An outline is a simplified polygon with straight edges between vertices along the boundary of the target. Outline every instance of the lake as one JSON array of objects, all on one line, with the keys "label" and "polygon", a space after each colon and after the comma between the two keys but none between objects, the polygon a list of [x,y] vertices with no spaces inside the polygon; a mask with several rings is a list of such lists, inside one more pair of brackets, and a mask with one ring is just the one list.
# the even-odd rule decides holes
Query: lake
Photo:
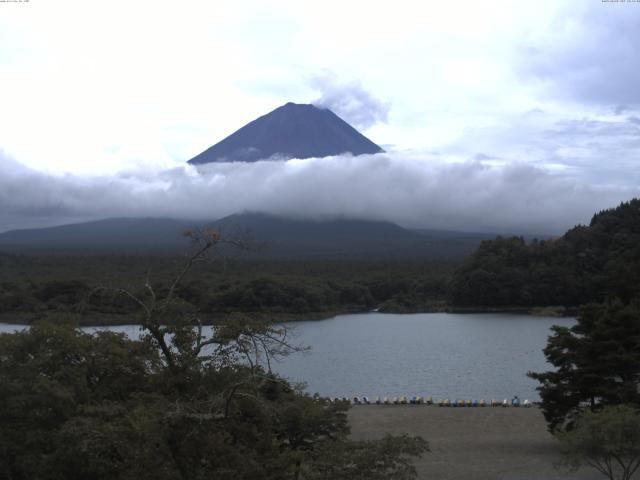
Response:
[{"label": "lake", "polygon": [[[274,364],[275,370],[293,381],[306,381],[310,393],[317,392],[326,396],[366,396],[430,395],[436,398],[510,398],[514,395],[534,400],[540,399],[535,390],[537,383],[526,376],[527,371],[543,371],[550,368],[542,353],[552,325],[572,326],[574,319],[508,314],[453,314],[439,313],[417,314],[395,314],[367,313],[363,314],[341,315],[327,320],[290,323],[286,326],[292,330],[296,343],[311,346],[311,352],[294,354]],[[110,329],[123,332],[134,338],[139,334],[136,326],[118,326]],[[13,331],[24,327],[0,323],[0,332]]]}]

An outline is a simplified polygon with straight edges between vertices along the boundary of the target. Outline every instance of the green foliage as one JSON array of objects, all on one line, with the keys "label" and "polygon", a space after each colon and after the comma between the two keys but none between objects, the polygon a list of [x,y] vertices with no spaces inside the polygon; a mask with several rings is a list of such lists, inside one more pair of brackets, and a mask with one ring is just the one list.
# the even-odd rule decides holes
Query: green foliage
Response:
[{"label": "green foliage", "polygon": [[[207,323],[233,312],[267,315],[284,320],[300,318],[319,318],[341,313],[366,311],[377,308],[385,312],[414,312],[442,308],[448,296],[449,279],[452,268],[449,264],[415,263],[340,263],[319,260],[293,262],[227,261],[224,270],[211,269],[207,264],[194,265],[190,273],[190,279],[176,286],[175,295],[184,302],[184,306],[200,312]],[[126,286],[128,290],[138,296],[146,294],[139,284],[152,270],[155,281],[153,287],[160,294],[165,294],[171,283],[177,259],[164,257],[20,257],[20,264],[7,261],[13,256],[0,256],[0,314],[5,321],[28,323],[45,318],[52,321],[81,314],[76,320],[85,324],[129,324],[140,306],[128,296],[115,294],[114,289]]]},{"label": "green foliage", "polygon": [[[259,368],[251,368],[233,361],[227,348],[197,362],[183,363],[171,369],[150,340],[133,341],[114,333],[87,334],[66,325],[35,324],[29,331],[0,335],[0,449],[0,479],[93,479],[134,478],[172,479],[193,478],[275,479],[290,478],[319,478],[317,472],[331,464],[338,468],[376,472],[383,468],[390,471],[411,472],[409,459],[424,451],[421,440],[399,439],[389,438],[363,446],[347,439],[346,404],[332,404],[321,398],[307,396],[293,389],[283,380]],[[384,465],[370,463],[367,451],[375,448],[384,453]],[[415,478],[404,472],[400,478]]]},{"label": "green foliage", "polygon": [[625,306],[619,299],[603,305],[591,305],[585,308],[576,325],[570,328],[555,326],[544,352],[547,359],[557,370],[541,373],[528,374],[541,383],[539,389],[544,414],[552,430],[570,428],[577,417],[586,408],[597,409],[607,405],[627,404],[640,405],[640,306],[637,302]]},{"label": "green foliage", "polygon": [[[142,338],[136,342],[116,333],[87,334],[69,324],[35,323],[28,331],[0,335],[0,480],[124,479],[183,480],[214,479],[246,480],[314,479],[330,465],[335,465],[336,478],[347,478],[346,473],[355,471],[364,478],[379,478],[384,473],[402,479],[416,478],[409,459],[424,453],[427,444],[421,439],[388,437],[378,442],[357,443],[348,439],[347,405],[304,394],[270,371],[270,359],[298,349],[287,342],[286,329],[240,314],[231,315],[205,337],[195,305],[180,296],[180,284],[190,268],[222,239],[214,230],[191,234],[195,248],[174,280],[165,286],[147,283],[140,290],[113,289],[114,298],[122,297],[138,307]],[[69,293],[72,282],[55,285],[44,298],[58,298]],[[273,290],[273,284],[263,282],[259,287]]]},{"label": "green foliage", "polygon": [[578,419],[575,426],[571,431],[558,434],[564,454],[564,464],[574,471],[584,464],[596,469],[611,480],[629,480],[640,466],[640,417],[637,408],[626,406],[608,406],[597,412],[586,411]]},{"label": "green foliage", "polygon": [[338,447],[334,444],[328,444],[316,454],[312,469],[305,478],[316,480],[406,480],[415,478],[416,472],[413,462],[413,457],[420,456],[429,449],[427,442],[419,437],[411,437],[407,436],[393,437],[388,435],[380,441],[366,441],[352,442],[345,448]]},{"label": "green foliage", "polygon": [[56,301],[63,304],[68,305],[76,304],[83,300],[87,295],[89,291],[89,287],[83,282],[75,280],[52,280],[44,284],[37,289],[34,294],[37,299],[43,302],[49,302]]},{"label": "green foliage", "polygon": [[598,277],[586,274],[575,267],[563,249],[562,240],[552,241],[535,241],[528,245],[520,237],[500,238],[483,242],[478,249],[455,274],[452,282],[451,293],[454,305],[463,306],[485,306],[498,307],[521,306],[527,307],[555,305],[576,306],[593,299],[602,299],[603,290],[598,288]]},{"label": "green foliage", "polygon": [[547,241],[534,241],[528,244],[521,238],[499,238],[483,242],[475,253],[455,272],[451,287],[452,302],[459,306],[489,306],[493,307],[516,306],[548,306],[553,305],[576,306],[616,297],[628,302],[640,294],[640,199],[634,199],[615,208],[601,212],[594,216],[589,226],[577,226],[560,238]]},{"label": "green foliage", "polygon": [[78,415],[86,406],[115,404],[128,401],[133,394],[146,394],[151,391],[150,374],[156,372],[159,365],[159,356],[144,344],[127,340],[122,335],[106,332],[91,336],[69,327],[37,324],[30,331],[0,336],[0,450],[1,464],[6,465],[11,474],[4,478],[54,478],[47,473],[60,446],[69,446],[58,437],[68,423],[78,420]]}]

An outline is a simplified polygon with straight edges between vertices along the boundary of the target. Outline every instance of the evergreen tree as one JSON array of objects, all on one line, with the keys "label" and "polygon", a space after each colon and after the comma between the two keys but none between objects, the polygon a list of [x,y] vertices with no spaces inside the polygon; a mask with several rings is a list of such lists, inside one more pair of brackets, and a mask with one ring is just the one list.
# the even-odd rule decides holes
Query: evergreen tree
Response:
[{"label": "evergreen tree", "polygon": [[630,404],[640,405],[640,306],[637,302],[626,305],[618,299],[602,305],[592,304],[585,308],[576,325],[570,328],[555,326],[544,352],[547,359],[557,370],[541,373],[528,373],[542,384],[538,389],[542,399],[543,412],[551,430],[571,428],[576,417],[585,409],[596,410],[607,405]]}]

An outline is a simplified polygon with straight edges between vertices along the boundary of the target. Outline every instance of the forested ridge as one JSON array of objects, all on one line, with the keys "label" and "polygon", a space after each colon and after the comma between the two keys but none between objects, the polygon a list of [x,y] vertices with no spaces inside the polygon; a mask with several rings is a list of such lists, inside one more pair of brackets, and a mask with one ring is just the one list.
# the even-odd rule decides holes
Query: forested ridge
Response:
[{"label": "forested ridge", "polygon": [[451,284],[451,302],[456,306],[523,307],[560,305],[565,306],[578,306],[592,302],[601,302],[607,299],[618,298],[626,303],[640,294],[640,199],[634,199],[617,207],[596,213],[588,226],[576,226],[557,239],[527,242],[521,237],[501,238],[482,242],[479,247],[454,274]]}]

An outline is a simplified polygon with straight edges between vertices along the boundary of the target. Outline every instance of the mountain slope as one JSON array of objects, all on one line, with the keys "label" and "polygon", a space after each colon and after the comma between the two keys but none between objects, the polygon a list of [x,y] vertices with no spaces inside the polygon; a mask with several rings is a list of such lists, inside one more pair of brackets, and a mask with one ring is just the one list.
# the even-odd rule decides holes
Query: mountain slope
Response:
[{"label": "mountain slope", "polygon": [[188,228],[207,225],[221,231],[225,237],[243,237],[260,246],[257,251],[242,253],[248,257],[262,259],[338,258],[345,259],[376,260],[381,258],[451,260],[458,260],[473,251],[484,237],[473,234],[433,231],[417,233],[388,222],[346,219],[309,220],[284,218],[260,213],[243,213],[229,216],[213,222],[144,218],[131,219],[117,218],[48,228],[10,231],[0,234],[0,250],[11,252],[102,254],[182,254],[188,247],[188,240],[181,234]]},{"label": "mountain slope", "polygon": [[485,241],[455,274],[452,284],[453,302],[461,306],[550,306],[554,305],[575,306],[617,298],[626,302],[640,298],[640,199],[634,199],[615,208],[600,212],[593,216],[589,226],[576,226],[561,237],[550,241],[526,242],[521,237],[501,238],[491,241]]},{"label": "mountain slope", "polygon": [[248,234],[249,238],[264,244],[262,254],[291,256],[328,255],[371,252],[393,251],[401,247],[418,244],[424,241],[422,237],[393,223],[377,221],[345,219],[311,220],[291,219],[260,213],[245,213],[231,215],[213,223],[213,227],[218,229],[225,235],[231,236]]},{"label": "mountain slope", "polygon": [[14,230],[0,234],[0,248],[7,250],[73,250],[96,251],[148,251],[185,249],[188,245],[188,241],[181,235],[184,230],[191,227],[199,222],[169,219],[147,218],[112,218],[96,221],[58,226],[46,228]]},{"label": "mountain slope", "polygon": [[382,149],[328,109],[323,109],[307,104],[288,103],[251,122],[190,160],[190,164],[202,164],[214,162],[244,161],[251,162],[272,157],[285,158],[301,158],[322,157],[348,153],[355,155],[381,153]]}]

